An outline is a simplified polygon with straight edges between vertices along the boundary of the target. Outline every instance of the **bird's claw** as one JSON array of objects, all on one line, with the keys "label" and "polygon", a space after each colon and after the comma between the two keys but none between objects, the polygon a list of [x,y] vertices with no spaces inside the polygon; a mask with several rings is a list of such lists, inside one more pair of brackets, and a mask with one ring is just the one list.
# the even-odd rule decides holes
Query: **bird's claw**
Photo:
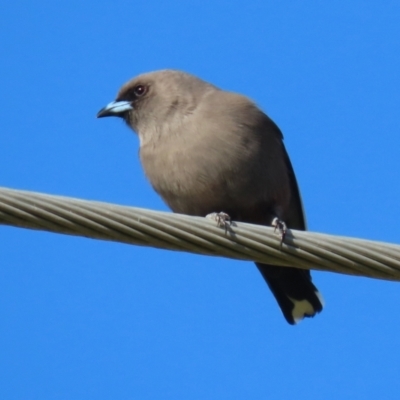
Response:
[{"label": "bird's claw", "polygon": [[271,225],[275,228],[274,231],[275,233],[277,229],[278,230],[281,236],[281,244],[283,243],[287,231],[287,227],[284,221],[281,220],[277,217],[276,217],[272,220]]},{"label": "bird's claw", "polygon": [[231,224],[231,218],[227,213],[221,212],[214,212],[207,215],[206,214],[206,218],[216,221],[218,227],[222,227],[226,229],[224,230],[227,231]]}]

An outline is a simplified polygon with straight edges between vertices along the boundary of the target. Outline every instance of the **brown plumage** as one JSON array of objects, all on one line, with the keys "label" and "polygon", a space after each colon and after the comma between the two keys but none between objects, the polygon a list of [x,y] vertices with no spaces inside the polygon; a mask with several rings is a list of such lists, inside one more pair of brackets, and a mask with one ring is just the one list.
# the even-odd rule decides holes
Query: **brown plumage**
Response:
[{"label": "brown plumage", "polygon": [[[306,230],[301,200],[295,176],[283,143],[282,133],[272,120],[249,99],[241,95],[224,91],[191,75],[180,71],[164,70],[141,75],[122,85],[116,100],[105,107],[98,113],[98,117],[111,116],[121,116],[133,130],[138,133],[140,141],[140,158],[146,174],[153,187],[174,212],[200,216],[222,211],[228,214],[234,220],[270,226],[274,218],[284,221],[289,228]],[[256,264],[274,295],[287,321],[292,325],[305,317],[314,315],[322,310],[322,298],[312,283],[310,271],[294,268]]]}]

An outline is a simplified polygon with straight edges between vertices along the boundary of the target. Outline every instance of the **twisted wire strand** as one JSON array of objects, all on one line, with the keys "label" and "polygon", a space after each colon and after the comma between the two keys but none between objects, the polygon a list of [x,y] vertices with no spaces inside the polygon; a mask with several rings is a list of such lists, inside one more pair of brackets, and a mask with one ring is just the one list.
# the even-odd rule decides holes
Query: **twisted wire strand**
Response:
[{"label": "twisted wire strand", "polygon": [[9,189],[0,187],[0,224],[119,242],[208,255],[227,257],[235,259],[256,261],[270,264],[320,270],[390,280],[400,280],[400,246],[391,244],[323,234],[311,232],[288,230],[282,245],[280,236],[270,227],[234,222],[226,229],[217,226],[216,222],[210,219],[155,211],[111,204]]}]

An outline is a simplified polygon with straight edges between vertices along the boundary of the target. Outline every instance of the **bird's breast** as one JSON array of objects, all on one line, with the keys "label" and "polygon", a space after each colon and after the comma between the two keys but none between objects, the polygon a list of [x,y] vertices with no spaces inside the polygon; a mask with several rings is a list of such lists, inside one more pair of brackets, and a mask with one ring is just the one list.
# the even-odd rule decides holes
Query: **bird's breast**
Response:
[{"label": "bird's breast", "polygon": [[174,212],[203,216],[214,211],[224,211],[241,208],[250,208],[263,201],[272,202],[274,198],[280,196],[286,185],[275,184],[275,180],[270,178],[265,162],[267,155],[263,153],[256,143],[243,142],[239,140],[224,141],[217,137],[212,140],[204,140],[200,137],[190,139],[183,137],[161,141],[155,145],[142,145],[140,151],[140,158],[147,177],[155,189]]},{"label": "bird's breast", "polygon": [[161,148],[150,148],[143,146],[140,151],[141,161],[146,175],[154,188],[160,195],[173,211],[193,215],[203,215],[205,209],[209,208],[214,209],[218,200],[225,191],[222,187],[225,186],[229,177],[226,171],[222,171],[221,167],[217,161],[202,154],[200,150],[194,151],[183,146],[178,147],[170,146],[164,146]]}]

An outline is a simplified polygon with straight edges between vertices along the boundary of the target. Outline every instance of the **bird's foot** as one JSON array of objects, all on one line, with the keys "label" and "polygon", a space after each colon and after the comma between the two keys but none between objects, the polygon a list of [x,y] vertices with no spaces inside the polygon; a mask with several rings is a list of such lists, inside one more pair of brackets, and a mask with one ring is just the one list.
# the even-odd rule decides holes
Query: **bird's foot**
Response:
[{"label": "bird's foot", "polygon": [[218,227],[224,227],[226,232],[231,225],[231,218],[227,213],[221,212],[214,212],[207,215],[206,214],[206,218],[216,221]]},{"label": "bird's foot", "polygon": [[271,224],[273,228],[274,226],[274,231],[275,233],[277,229],[278,230],[281,236],[281,246],[283,242],[284,241],[287,230],[287,227],[284,221],[281,220],[277,217],[276,217],[272,220]]}]

